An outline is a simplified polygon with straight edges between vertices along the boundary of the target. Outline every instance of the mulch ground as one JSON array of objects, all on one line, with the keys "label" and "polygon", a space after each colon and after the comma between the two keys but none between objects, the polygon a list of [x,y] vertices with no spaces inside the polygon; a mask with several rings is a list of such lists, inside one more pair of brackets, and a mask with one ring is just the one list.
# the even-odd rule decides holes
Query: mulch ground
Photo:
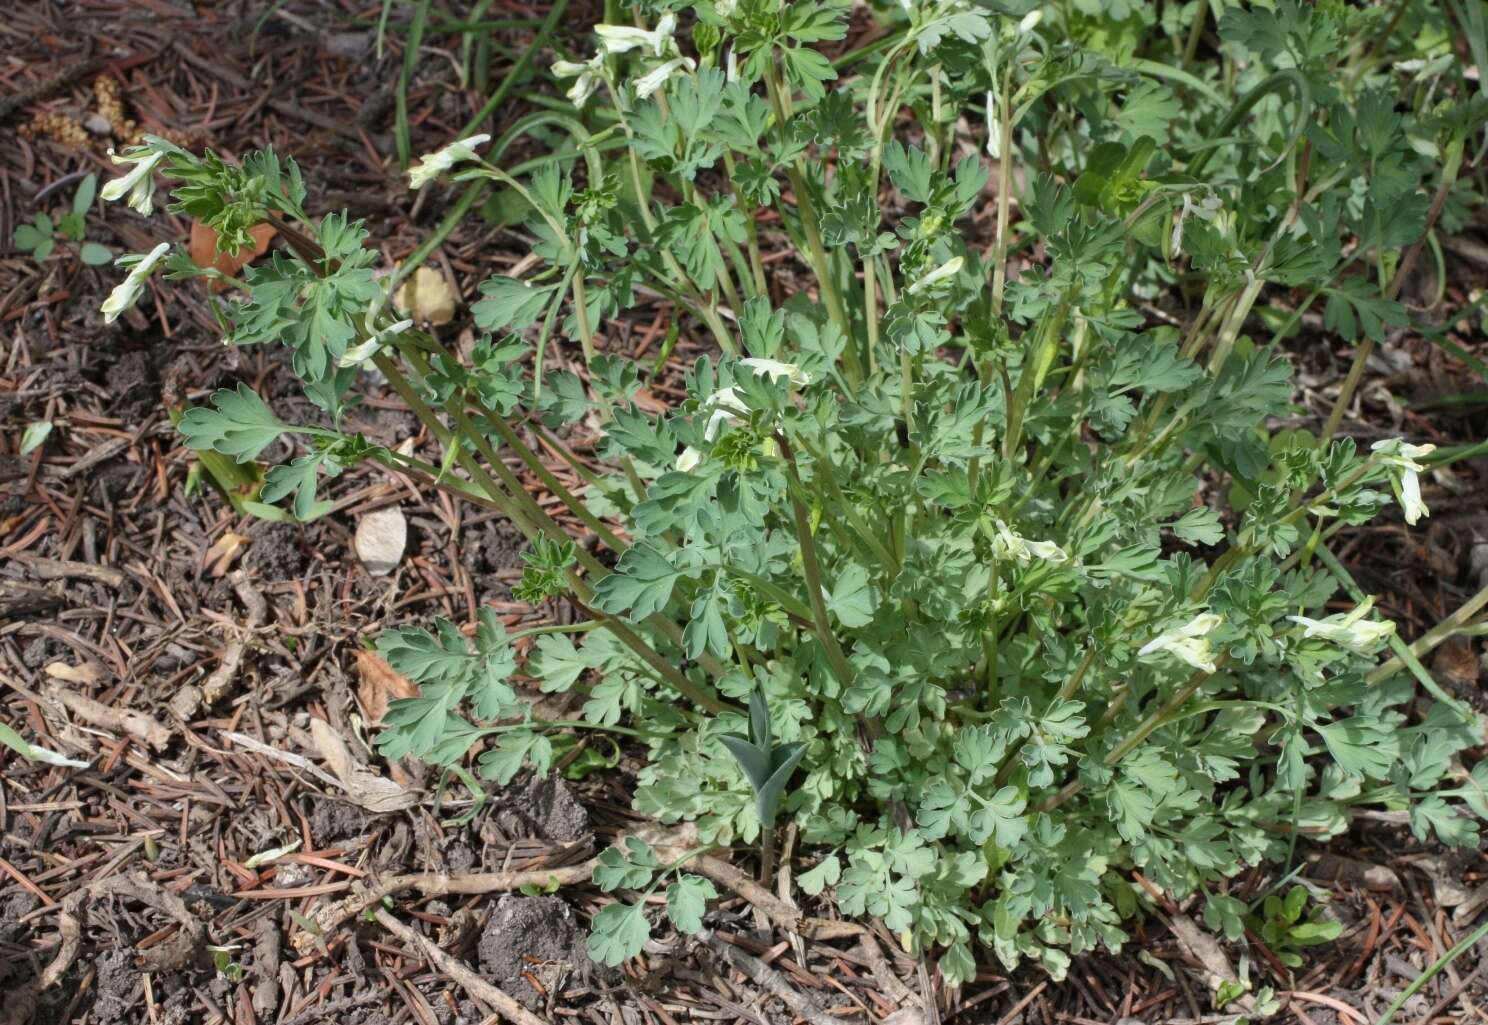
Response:
[{"label": "mulch ground", "polygon": [[[1163,904],[1122,954],[1081,957],[1059,985],[1031,971],[1004,976],[991,965],[960,993],[941,992],[878,925],[863,937],[806,940],[774,929],[738,889],[725,893],[702,940],[664,934],[620,972],[589,966],[581,941],[600,896],[582,883],[589,858],[619,832],[644,826],[628,809],[633,759],[576,780],[519,778],[458,827],[448,821],[474,809],[458,784],[442,790],[422,766],[382,764],[365,746],[391,684],[363,643],[383,627],[444,616],[465,624],[490,605],[511,625],[560,615],[509,600],[520,566],[521,537],[498,519],[374,470],[350,472],[329,485],[335,511],[307,527],[245,519],[193,472],[166,409],[239,379],[257,387],[288,418],[313,419],[278,349],[225,350],[201,295],[163,284],[110,330],[96,312],[116,273],[84,266],[66,242],[39,266],[9,240],[39,209],[61,213],[86,173],[111,174],[106,152],[144,130],[235,155],[268,143],[303,163],[314,212],[346,207],[370,221],[388,266],[410,253],[438,222],[453,192],[433,187],[411,197],[396,169],[392,111],[403,37],[397,5],[384,54],[375,52],[376,2],[186,4],[139,0],[12,5],[0,31],[0,509],[0,721],[91,764],[85,771],[34,764],[0,749],[0,1022],[445,1024],[497,1021],[488,983],[544,1021],[671,1025],[681,1021],[1214,1022],[1204,950],[1181,939],[1199,906]],[[1303,876],[1331,892],[1345,934],[1289,973],[1255,936],[1227,954],[1282,995],[1282,1021],[1373,1023],[1393,996],[1478,924],[1488,905],[1488,858],[1421,845],[1387,817],[1361,821],[1346,845],[1309,859]],[[1423,531],[1386,520],[1340,536],[1339,554],[1411,638],[1454,609],[1488,577],[1484,462],[1441,473],[1427,487],[1433,515]],[[1427,340],[1402,332],[1384,346],[1346,428],[1364,441],[1405,431],[1446,445],[1480,440],[1488,420],[1469,371]],[[482,104],[478,89],[462,80],[459,37],[431,33],[408,100],[416,153],[446,141]],[[481,278],[527,254],[521,235],[468,218],[430,262],[468,300]],[[1488,957],[1469,952],[1421,990],[1397,1021],[1488,1021]],[[1312,324],[1290,345],[1302,371],[1298,425],[1317,425],[1349,357]],[[1439,289],[1428,268],[1410,293],[1429,316],[1461,306],[1485,278],[1481,243],[1467,236],[1448,248],[1452,278]],[[406,515],[408,550],[391,575],[372,576],[353,553],[352,535],[365,513],[392,505]],[[190,233],[180,218],[93,208],[86,237],[122,253]],[[350,423],[381,444],[425,443],[408,411],[374,384]],[[638,355],[659,349],[671,311],[660,303],[607,330],[603,345]],[[1441,649],[1432,666],[1444,685],[1480,705],[1480,650],[1465,642]],[[366,913],[323,928],[327,906],[406,873],[446,873],[443,885],[423,876]],[[334,769],[347,755],[423,801],[391,812]],[[495,34],[493,76],[524,46],[521,29]],[[545,5],[497,0],[486,18],[540,18]],[[21,433],[38,420],[55,425],[45,445],[21,457]],[[1450,326],[1457,345],[1482,355],[1482,333],[1472,323]],[[580,881],[551,893],[515,883],[567,872]],[[520,87],[492,122],[496,132],[525,111]],[[708,348],[689,323],[674,360]],[[1242,892],[1261,893],[1276,876],[1257,871]],[[265,865],[254,855],[295,846]],[[939,1007],[921,1008],[927,982]],[[583,3],[565,20],[586,24]]]}]

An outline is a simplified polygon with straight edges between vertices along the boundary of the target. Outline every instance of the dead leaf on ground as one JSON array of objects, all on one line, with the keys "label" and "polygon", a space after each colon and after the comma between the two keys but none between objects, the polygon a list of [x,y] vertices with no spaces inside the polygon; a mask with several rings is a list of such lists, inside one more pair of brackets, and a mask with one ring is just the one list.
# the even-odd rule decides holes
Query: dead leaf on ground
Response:
[{"label": "dead leaf on ground", "polygon": [[391,780],[379,775],[357,762],[346,743],[327,722],[319,719],[311,719],[311,733],[317,751],[333,774],[341,781],[349,800],[368,811],[381,814],[395,812],[415,805],[419,799],[417,794],[408,790]]},{"label": "dead leaf on ground", "polygon": [[369,725],[376,726],[381,724],[390,700],[419,697],[419,688],[405,677],[395,671],[383,657],[371,650],[359,649],[354,653],[359,679],[357,694],[360,705]]},{"label": "dead leaf on ground", "polygon": [[59,661],[48,664],[45,668],[45,672],[49,677],[71,683],[82,684],[91,686],[98,683],[101,678],[100,667],[93,663],[85,662],[77,666],[73,666],[63,662]]},{"label": "dead leaf on ground", "polygon": [[1445,676],[1450,683],[1460,688],[1474,687],[1478,683],[1480,668],[1471,638],[1457,634],[1442,642],[1433,656],[1431,668],[1437,674]]},{"label": "dead leaf on ground", "polygon": [[[236,254],[219,253],[217,249],[218,235],[214,229],[193,219],[189,243],[189,255],[198,266],[212,267],[224,274],[235,275],[245,266],[266,252],[277,231],[269,224],[258,224],[249,229],[254,245],[239,250]],[[225,282],[215,280],[211,286],[214,291],[220,291],[227,286]]]},{"label": "dead leaf on ground", "polygon": [[[1196,924],[1189,916],[1180,913],[1172,915],[1171,922],[1172,930],[1182,946],[1203,968],[1207,974],[1206,985],[1211,992],[1217,989],[1220,983],[1235,983],[1238,978],[1229,959],[1215,938]],[[1254,999],[1248,992],[1240,996],[1237,1001],[1242,1008],[1250,1010],[1254,1009]]]},{"label": "dead leaf on ground", "polygon": [[655,396],[648,388],[642,387],[633,394],[632,402],[645,411],[653,413],[665,413],[670,411],[671,407],[665,402]]},{"label": "dead leaf on ground", "polygon": [[227,531],[205,552],[203,561],[207,571],[212,577],[222,577],[229,571],[233,562],[247,544],[251,543],[251,537]]},{"label": "dead leaf on ground", "polygon": [[398,506],[390,506],[364,514],[358,524],[354,540],[355,551],[369,573],[374,576],[385,576],[394,569],[403,556],[407,539],[407,525],[404,515]]},{"label": "dead leaf on ground", "polygon": [[443,274],[427,266],[420,266],[398,289],[395,295],[395,303],[399,309],[408,314],[418,323],[436,326],[447,324],[453,319],[456,307],[456,298]]}]

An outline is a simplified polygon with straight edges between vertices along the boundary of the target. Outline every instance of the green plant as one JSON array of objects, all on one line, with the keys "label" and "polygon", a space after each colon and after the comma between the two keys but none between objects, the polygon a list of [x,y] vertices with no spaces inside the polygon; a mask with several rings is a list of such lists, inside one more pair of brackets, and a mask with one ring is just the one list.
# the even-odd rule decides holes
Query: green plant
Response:
[{"label": "green plant", "polygon": [[[517,201],[540,266],[526,278],[490,277],[471,313],[483,333],[466,359],[392,313],[365,225],[335,212],[311,217],[295,163],[263,151],[235,166],[152,139],[130,157],[176,181],[172,206],[212,225],[230,250],[267,219],[288,247],[246,270],[218,317],[231,344],[284,343],[325,424],[287,425],[245,387],[222,391],[179,423],[189,445],[247,463],[288,435],[304,453],[269,470],[263,499],[314,512],[322,479],[366,460],[508,516],[533,543],[519,592],[527,602],[569,601],[582,623],[535,630],[528,650],[487,614],[469,639],[452,623],[386,632],[377,648],[421,693],[390,707],[380,749],[500,781],[553,767],[558,733],[591,727],[631,738],[644,753],[634,807],[665,822],[696,821],[704,844],[767,841],[777,800],[816,862],[796,880],[852,916],[875,915],[955,985],[973,977],[977,948],[1063,974],[1071,954],[1124,942],[1123,922],[1148,904],[1131,870],[1176,898],[1202,892],[1221,910],[1226,878],[1344,832],[1360,808],[1406,811],[1416,835],[1475,843],[1485,778],[1458,760],[1483,734],[1475,714],[1377,655],[1387,642],[1419,664],[1365,602],[1336,613],[1330,539],[1399,498],[1412,522],[1425,513],[1419,480],[1437,454],[1399,440],[1365,450],[1333,436],[1375,339],[1408,317],[1395,297],[1431,232],[1477,199],[1458,171],[1488,108],[1451,59],[1449,13],[1421,2],[1365,11],[1333,3],[1228,8],[1216,27],[1222,49],[1194,62],[1209,6],[1082,4],[1001,14],[957,0],[889,7],[877,42],[830,59],[817,46],[844,38],[848,7],[834,0],[641,3],[632,23],[596,27],[597,49],[555,64],[570,99],[519,119],[494,140],[472,133],[414,165],[410,183],[465,182],[458,217],[487,189]],[[657,418],[635,401],[662,363],[642,367],[608,346],[609,328],[646,297],[717,348],[686,369],[686,401]],[[1327,333],[1359,345],[1331,417],[1314,433],[1275,426],[1292,408],[1292,371],[1278,345],[1320,301]],[[425,460],[336,428],[366,364],[378,369],[442,448]],[[643,900],[600,911],[591,950],[612,963],[639,951],[649,931]],[[651,891],[675,869],[634,845],[608,852],[601,887]],[[584,698],[579,722],[541,722],[511,683],[519,675]],[[602,474],[569,450],[561,429],[591,417],[603,425]],[[507,463],[535,477],[598,544],[576,544]],[[699,929],[705,888],[679,876],[674,925]],[[812,286],[791,292],[766,244],[784,245]],[[512,166],[506,153],[525,134],[549,141],[552,153]],[[546,353],[573,344],[586,374],[551,369]],[[177,250],[162,262],[172,278],[205,273]],[[553,452],[584,484],[570,489],[541,454]]]},{"label": "green plant", "polygon": [[704,877],[680,872],[682,865],[703,852],[690,851],[668,865],[661,865],[652,847],[643,840],[633,836],[601,853],[593,880],[605,893],[621,889],[641,892],[637,900],[629,902],[615,902],[605,906],[595,915],[587,947],[593,959],[608,965],[617,965],[635,954],[650,935],[650,926],[644,912],[648,897],[669,878],[673,880],[665,890],[667,916],[678,929],[691,935],[701,931],[707,902],[717,896],[716,888]]},{"label": "green plant", "polygon": [[18,225],[12,238],[16,246],[29,252],[32,259],[39,264],[51,254],[59,240],[71,243],[80,243],[76,249],[77,256],[85,264],[96,266],[111,262],[114,258],[112,251],[99,243],[83,241],[86,226],[85,217],[97,193],[97,176],[89,173],[79,184],[69,210],[55,220],[46,212],[38,210],[31,223]]},{"label": "green plant", "polygon": [[763,689],[757,686],[750,696],[749,709],[749,735],[725,734],[718,738],[739,764],[755,795],[755,813],[762,832],[761,874],[765,883],[769,883],[772,870],[774,826],[785,787],[805,752],[805,745],[800,742],[777,746],[772,743],[770,716],[767,700]]},{"label": "green plant", "polygon": [[219,946],[210,945],[205,948],[211,956],[214,968],[220,976],[230,982],[240,982],[246,975],[246,971],[240,962],[235,959],[235,952],[241,948],[237,945]]},{"label": "green plant", "polygon": [[61,767],[78,768],[87,768],[91,763],[71,758],[27,742],[21,735],[8,725],[0,722],[0,744],[11,749],[28,760]]},{"label": "green plant", "polygon": [[1329,943],[1342,933],[1342,922],[1319,917],[1320,907],[1308,910],[1309,891],[1305,886],[1295,885],[1284,897],[1274,893],[1264,897],[1262,916],[1249,916],[1247,923],[1284,965],[1293,968],[1301,966],[1304,960],[1299,951],[1306,947]]}]

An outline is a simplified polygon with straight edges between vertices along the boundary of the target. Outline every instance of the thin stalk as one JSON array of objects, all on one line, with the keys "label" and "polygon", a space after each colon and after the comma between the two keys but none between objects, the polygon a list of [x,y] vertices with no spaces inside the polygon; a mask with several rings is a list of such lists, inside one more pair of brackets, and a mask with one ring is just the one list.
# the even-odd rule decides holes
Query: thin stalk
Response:
[{"label": "thin stalk", "polygon": [[999,152],[996,239],[993,257],[993,280],[990,300],[993,318],[1000,316],[1003,308],[1006,280],[1006,266],[1008,254],[1008,233],[1010,216],[1012,124],[1009,93],[1011,88],[1011,72],[1005,77],[998,99],[1001,107],[999,119]]},{"label": "thin stalk", "polygon": [[582,269],[572,277],[572,293],[575,306],[575,312],[586,368],[591,367],[596,355],[592,328],[589,321],[586,290]]},{"label": "thin stalk", "polygon": [[[1057,704],[1071,698],[1077,693],[1084,678],[1094,661],[1096,650],[1094,645],[1086,651],[1081,661],[1053,698],[1052,704]],[[1003,786],[1016,767],[1016,757],[1028,740],[1025,737],[1007,752],[995,778],[994,786]]]},{"label": "thin stalk", "polygon": [[804,439],[800,442],[812,456],[817,477],[823,482],[835,502],[841,509],[850,526],[867,547],[891,573],[898,572],[899,565],[887,548],[858,513],[852,503],[841,489],[831,468],[830,459]]},{"label": "thin stalk", "polygon": [[[1458,135],[1451,142],[1443,165],[1442,178],[1430,209],[1422,236],[1406,252],[1384,294],[1385,299],[1394,300],[1412,271],[1425,240],[1440,216],[1460,171],[1465,150],[1464,139]],[[1374,340],[1367,337],[1358,347],[1353,361],[1320,435],[1320,442],[1325,443],[1335,434],[1363,376],[1366,363],[1374,348]]]},{"label": "thin stalk", "polygon": [[[709,329],[722,350],[729,355],[738,355],[738,348],[731,334],[696,285],[667,248],[659,248],[660,256],[673,282],[682,283],[690,296],[693,310]],[[658,224],[649,204],[649,196],[641,172],[639,159],[634,142],[634,132],[624,114],[619,95],[607,75],[606,82],[628,142],[627,150],[633,186],[640,215],[648,233],[654,236]]]},{"label": "thin stalk", "polygon": [[[1207,671],[1199,670],[1163,704],[1152,712],[1115,748],[1103,759],[1106,767],[1115,767],[1154,732],[1168,721],[1171,716],[1191,699],[1213,674]],[[1082,790],[1082,783],[1078,778],[1068,783],[1057,793],[1039,806],[1039,811],[1047,813],[1072,798]],[[1216,661],[1216,670],[1228,661],[1228,655],[1222,655]]]},{"label": "thin stalk", "polygon": [[[757,218],[758,208],[751,199],[734,188],[734,194],[744,214],[747,238],[747,246],[752,282],[751,296],[768,296],[768,287],[759,244]],[[725,149],[724,161],[731,188],[737,179],[732,152]]]},{"label": "thin stalk", "polygon": [[767,887],[771,885],[773,878],[775,854],[775,829],[773,824],[761,827],[761,885]]},{"label": "thin stalk", "polygon": [[647,642],[622,622],[579,601],[580,607],[592,618],[598,620],[618,638],[635,652],[679,693],[701,708],[716,715],[729,711],[731,707],[720,700],[710,691],[697,686],[670,662],[665,659]]},{"label": "thin stalk", "polygon": [[[863,380],[862,365],[851,324],[831,270],[830,260],[821,238],[819,222],[803,171],[803,162],[799,157],[786,171],[795,195],[797,211],[807,242],[807,255],[813,266],[829,316],[844,336],[844,367],[850,385],[856,388]],[[765,80],[779,130],[783,139],[788,119],[785,97],[773,59],[766,64]]]},{"label": "thin stalk", "polygon": [[[1478,717],[1471,709],[1447,693],[1439,685],[1397,634],[1392,634],[1389,643],[1397,658],[1405,666],[1428,693],[1455,712],[1467,723],[1478,723]],[[1355,602],[1363,602],[1367,597],[1348,571],[1326,545],[1319,544],[1314,550],[1318,558],[1338,579]],[[1371,673],[1372,683],[1375,674]]]},{"label": "thin stalk", "polygon": [[834,673],[844,689],[852,687],[854,674],[832,630],[823,595],[823,582],[808,514],[800,496],[804,491],[797,472],[793,454],[784,436],[777,432],[775,436],[784,458],[795,525],[802,556],[802,566],[816,633],[822,644]]},{"label": "thin stalk", "polygon": [[[1484,587],[1455,611],[1408,646],[1408,651],[1413,658],[1420,659],[1446,640],[1455,635],[1464,633],[1473,628],[1468,621],[1488,604],[1488,587]],[[1402,669],[1404,665],[1401,655],[1396,655],[1368,674],[1366,680],[1371,684],[1382,682]]]},{"label": "thin stalk", "polygon": [[610,548],[617,553],[622,553],[630,547],[624,542],[600,519],[591,512],[583,501],[574,495],[546,466],[497,411],[481,408],[481,412],[486,420],[501,437],[503,441],[542,482],[547,489],[561,499],[570,510]]}]

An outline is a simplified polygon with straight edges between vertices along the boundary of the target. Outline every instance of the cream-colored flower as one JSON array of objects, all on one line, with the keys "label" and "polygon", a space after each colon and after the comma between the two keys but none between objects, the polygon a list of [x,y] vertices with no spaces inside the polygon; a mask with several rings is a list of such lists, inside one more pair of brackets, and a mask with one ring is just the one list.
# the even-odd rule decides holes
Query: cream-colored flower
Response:
[{"label": "cream-colored flower", "polygon": [[490,134],[477,134],[449,144],[439,150],[423,156],[417,164],[409,169],[410,189],[417,190],[436,178],[459,162],[479,159],[476,149],[490,140]]},{"label": "cream-colored flower", "polygon": [[729,386],[720,389],[714,393],[702,404],[701,411],[711,411],[704,433],[705,440],[710,442],[715,441],[725,426],[741,423],[748,414],[748,410],[735,387]]},{"label": "cream-colored flower", "polygon": [[1010,558],[1025,566],[1035,558],[1057,564],[1067,563],[1069,557],[1066,552],[1055,543],[1047,541],[1032,541],[1024,538],[1014,532],[1005,524],[999,521],[996,526],[996,531],[993,541],[993,550],[1000,558]]},{"label": "cream-colored flower", "polygon": [[633,86],[638,98],[646,98],[658,91],[678,69],[685,67],[692,71],[696,64],[691,58],[678,57],[666,61],[634,81]]},{"label": "cream-colored flower", "polygon": [[1432,444],[1417,445],[1408,443],[1401,439],[1389,439],[1375,442],[1372,447],[1378,461],[1390,469],[1392,485],[1408,524],[1415,525],[1421,516],[1429,516],[1429,510],[1421,497],[1419,474],[1426,469],[1417,460],[1435,451],[1436,446]]},{"label": "cream-colored flower", "polygon": [[1211,673],[1217,669],[1208,637],[1221,623],[1220,617],[1212,613],[1202,613],[1183,625],[1164,632],[1143,646],[1138,652],[1139,657],[1145,657],[1161,652],[1169,654],[1198,669]]},{"label": "cream-colored flower", "polygon": [[797,365],[766,358],[750,357],[739,360],[741,365],[747,367],[757,375],[766,375],[773,381],[784,379],[797,386],[810,384],[811,376]]},{"label": "cream-colored flower", "polygon": [[163,151],[152,151],[140,152],[134,155],[119,155],[110,150],[110,156],[116,164],[135,164],[134,169],[121,177],[110,180],[100,189],[99,196],[106,201],[115,201],[128,196],[127,205],[143,216],[149,216],[153,210],[152,199],[155,187],[152,172],[164,155]]},{"label": "cream-colored flower", "polygon": [[553,74],[560,79],[575,78],[575,82],[568,90],[567,95],[571,102],[580,107],[595,93],[603,81],[603,53],[598,53],[587,62],[556,61],[551,67]]},{"label": "cream-colored flower", "polygon": [[114,288],[101,307],[105,323],[112,323],[122,313],[136,303],[155,265],[170,248],[170,243],[162,242],[147,254],[134,258],[125,256],[124,260],[135,259],[124,281]]},{"label": "cream-colored flower", "polygon": [[[710,413],[704,429],[704,439],[710,443],[717,439],[725,427],[741,423],[748,412],[735,388],[731,386],[719,389],[700,405],[700,412]],[[703,452],[692,446],[687,446],[677,458],[675,466],[678,471],[689,472],[698,466],[703,458]]]},{"label": "cream-colored flower", "polygon": [[1018,30],[1020,35],[1025,35],[1032,32],[1042,20],[1043,12],[1041,8],[1035,8],[1023,17],[1019,23]]},{"label": "cream-colored flower", "polygon": [[595,32],[599,36],[604,53],[615,55],[639,49],[657,57],[663,56],[670,42],[676,23],[675,15],[669,12],[663,16],[654,30],[646,30],[634,26],[601,24],[595,26]]},{"label": "cream-colored flower", "polygon": [[956,256],[925,274],[909,285],[906,291],[911,294],[919,293],[943,281],[954,278],[959,272],[964,262],[963,257]]},{"label": "cream-colored flower", "polygon": [[1372,596],[1347,614],[1334,615],[1322,620],[1294,615],[1286,618],[1305,627],[1303,636],[1307,638],[1319,637],[1361,654],[1367,654],[1375,649],[1395,632],[1395,624],[1391,622],[1365,619],[1373,606]]},{"label": "cream-colored flower", "polygon": [[376,354],[379,349],[391,339],[409,329],[414,323],[412,319],[404,319],[388,326],[362,343],[346,350],[337,362],[340,367],[360,366]]},{"label": "cream-colored flower", "polygon": [[995,95],[992,90],[987,90],[985,94],[985,117],[988,135],[986,149],[989,156],[993,159],[999,159],[1001,154],[1001,122],[997,115]]},{"label": "cream-colored flower", "polygon": [[[717,390],[701,403],[699,411],[709,414],[704,430],[704,440],[710,443],[715,441],[726,427],[742,423],[750,411],[736,386],[727,386]],[[793,385],[802,386],[810,382],[810,376],[797,365],[765,358],[751,357],[738,361],[756,375],[768,376],[772,381],[787,380]],[[691,471],[702,461],[703,453],[689,445],[677,458],[676,469],[683,472]]]}]

